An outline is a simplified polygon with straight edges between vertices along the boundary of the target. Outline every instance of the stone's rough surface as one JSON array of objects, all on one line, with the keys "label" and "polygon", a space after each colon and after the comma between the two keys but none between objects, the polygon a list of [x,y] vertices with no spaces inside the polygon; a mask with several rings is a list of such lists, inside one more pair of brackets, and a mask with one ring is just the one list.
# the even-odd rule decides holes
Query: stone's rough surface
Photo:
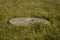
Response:
[{"label": "stone's rough surface", "polygon": [[9,23],[16,25],[26,26],[30,26],[34,24],[39,22],[40,24],[40,22],[45,24],[50,25],[50,22],[49,21],[42,18],[35,18],[29,17],[31,18],[25,17],[21,17],[23,18],[14,18],[10,20],[9,19]]}]

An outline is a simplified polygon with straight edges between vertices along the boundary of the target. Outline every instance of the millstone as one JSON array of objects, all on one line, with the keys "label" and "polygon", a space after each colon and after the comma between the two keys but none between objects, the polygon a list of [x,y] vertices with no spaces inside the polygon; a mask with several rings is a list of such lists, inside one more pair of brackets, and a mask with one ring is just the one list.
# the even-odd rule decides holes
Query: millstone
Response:
[{"label": "millstone", "polygon": [[44,23],[45,24],[50,25],[50,22],[49,21],[42,18],[36,18],[28,17],[30,18],[26,17],[23,17],[19,18],[14,18],[9,20],[9,23],[15,25],[27,26],[30,26],[38,22]]}]

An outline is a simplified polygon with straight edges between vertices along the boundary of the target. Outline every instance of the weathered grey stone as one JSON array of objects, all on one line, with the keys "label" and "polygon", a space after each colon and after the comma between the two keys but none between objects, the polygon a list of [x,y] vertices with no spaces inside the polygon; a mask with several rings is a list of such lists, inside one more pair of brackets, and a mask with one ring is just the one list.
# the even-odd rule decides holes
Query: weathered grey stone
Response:
[{"label": "weathered grey stone", "polygon": [[50,22],[49,21],[42,18],[38,18],[26,17],[22,17],[20,18],[14,18],[10,20],[9,19],[9,23],[14,24],[12,25],[17,25],[26,26],[30,26],[38,22],[44,23],[45,24],[50,25]]}]

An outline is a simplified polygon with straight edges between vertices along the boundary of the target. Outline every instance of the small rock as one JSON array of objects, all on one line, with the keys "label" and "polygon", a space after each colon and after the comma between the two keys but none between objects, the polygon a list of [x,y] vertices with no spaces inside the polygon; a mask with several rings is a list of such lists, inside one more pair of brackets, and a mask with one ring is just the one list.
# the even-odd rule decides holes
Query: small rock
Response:
[{"label": "small rock", "polygon": [[14,18],[10,20],[9,19],[9,23],[14,24],[12,25],[17,25],[26,26],[30,26],[38,22],[41,22],[45,24],[50,25],[50,22],[47,20],[42,18],[38,18],[26,17],[22,17],[20,18]]}]

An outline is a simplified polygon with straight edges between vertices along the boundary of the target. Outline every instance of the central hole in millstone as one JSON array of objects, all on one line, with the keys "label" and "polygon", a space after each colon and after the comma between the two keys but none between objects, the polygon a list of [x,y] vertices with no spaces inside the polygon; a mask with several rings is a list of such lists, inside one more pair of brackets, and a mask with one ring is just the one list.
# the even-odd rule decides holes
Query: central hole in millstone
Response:
[{"label": "central hole in millstone", "polygon": [[35,21],[33,19],[30,21]]}]

